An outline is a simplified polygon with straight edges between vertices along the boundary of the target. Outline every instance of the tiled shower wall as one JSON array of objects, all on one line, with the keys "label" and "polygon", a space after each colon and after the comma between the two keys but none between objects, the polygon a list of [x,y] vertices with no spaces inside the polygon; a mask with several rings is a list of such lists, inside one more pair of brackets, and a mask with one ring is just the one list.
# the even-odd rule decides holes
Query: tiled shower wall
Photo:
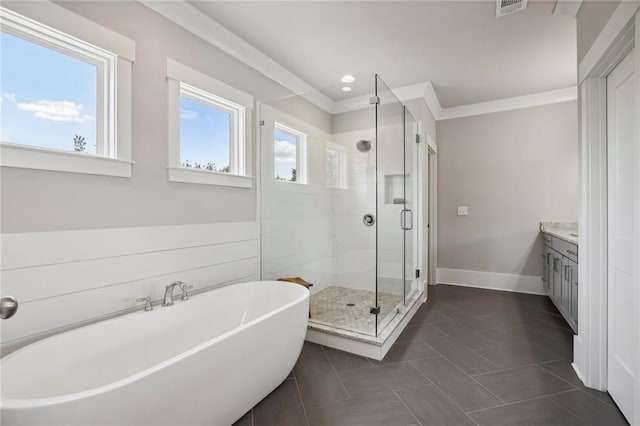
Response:
[{"label": "tiled shower wall", "polygon": [[[376,228],[363,225],[363,214],[376,214],[376,192],[375,132],[373,128],[328,134],[266,105],[263,109],[261,176],[263,188],[261,195],[262,217],[262,263],[263,279],[272,279],[285,276],[301,276],[315,284],[313,292],[331,285],[374,291],[376,278]],[[402,295],[402,233],[400,229],[400,204],[385,203],[385,175],[402,176],[403,171],[402,150],[402,127],[389,125],[379,129],[379,138],[385,144],[377,149],[380,156],[378,224],[380,261],[378,267],[380,291]],[[273,181],[273,120],[308,133],[308,181],[306,185]],[[326,141],[342,146],[347,164],[346,188],[326,188]],[[362,139],[372,141],[372,149],[366,153],[358,152],[355,144]]]},{"label": "tiled shower wall", "polygon": [[[325,163],[318,160],[326,157],[325,149],[328,136],[325,132],[287,114],[268,106],[263,106],[261,111],[264,124],[261,129],[261,169],[262,187],[261,198],[262,278],[266,280],[286,277],[299,276],[314,284],[313,293],[332,284],[332,189],[326,187],[326,170]],[[275,181],[273,177],[273,134],[274,122],[286,125],[307,134],[307,149],[309,161],[307,172],[308,184]]]}]

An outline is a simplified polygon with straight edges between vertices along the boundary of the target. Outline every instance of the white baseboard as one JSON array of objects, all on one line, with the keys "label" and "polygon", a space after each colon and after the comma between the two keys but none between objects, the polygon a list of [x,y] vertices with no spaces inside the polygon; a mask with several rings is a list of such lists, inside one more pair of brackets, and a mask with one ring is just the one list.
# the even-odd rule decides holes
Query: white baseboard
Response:
[{"label": "white baseboard", "polygon": [[584,382],[583,374],[581,372],[575,362],[572,362],[571,365],[574,371],[579,379]]},{"label": "white baseboard", "polygon": [[490,272],[465,270],[437,268],[437,282],[440,284],[446,284],[471,287],[483,288],[487,289],[541,295],[547,294],[544,291],[541,277],[535,276],[510,274]]}]

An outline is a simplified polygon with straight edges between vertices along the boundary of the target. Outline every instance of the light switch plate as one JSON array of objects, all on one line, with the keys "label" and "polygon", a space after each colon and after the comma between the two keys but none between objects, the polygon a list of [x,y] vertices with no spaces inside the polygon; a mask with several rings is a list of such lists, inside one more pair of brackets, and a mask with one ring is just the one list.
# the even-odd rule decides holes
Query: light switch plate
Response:
[{"label": "light switch plate", "polygon": [[466,206],[458,206],[457,209],[457,215],[460,216],[467,216],[468,214],[468,207]]}]

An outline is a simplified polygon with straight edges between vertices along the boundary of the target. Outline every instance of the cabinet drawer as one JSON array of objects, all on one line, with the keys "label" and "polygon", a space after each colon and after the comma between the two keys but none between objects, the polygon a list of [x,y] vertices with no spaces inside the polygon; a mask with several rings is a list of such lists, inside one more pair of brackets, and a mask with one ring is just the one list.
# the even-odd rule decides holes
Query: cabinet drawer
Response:
[{"label": "cabinet drawer", "polygon": [[575,262],[578,262],[578,246],[572,243],[563,240],[556,237],[552,237],[552,248],[563,255]]}]

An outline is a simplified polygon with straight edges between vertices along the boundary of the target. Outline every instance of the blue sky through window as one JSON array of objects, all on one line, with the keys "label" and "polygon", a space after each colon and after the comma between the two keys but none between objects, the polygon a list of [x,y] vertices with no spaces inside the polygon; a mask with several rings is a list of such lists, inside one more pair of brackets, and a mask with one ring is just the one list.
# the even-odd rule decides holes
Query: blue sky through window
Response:
[{"label": "blue sky through window", "polygon": [[185,98],[180,98],[180,161],[183,166],[187,164],[193,168],[197,162],[205,170],[210,162],[214,171],[227,171],[230,163],[230,133],[231,113]]},{"label": "blue sky through window", "polygon": [[97,70],[96,66],[3,32],[0,35],[0,141],[71,151],[74,151],[74,137],[78,135],[85,138],[85,152],[96,154],[96,142]]},{"label": "blue sky through window", "polygon": [[297,150],[299,139],[297,136],[277,128],[274,131],[274,178],[278,180],[292,180],[292,169],[297,168]]}]

